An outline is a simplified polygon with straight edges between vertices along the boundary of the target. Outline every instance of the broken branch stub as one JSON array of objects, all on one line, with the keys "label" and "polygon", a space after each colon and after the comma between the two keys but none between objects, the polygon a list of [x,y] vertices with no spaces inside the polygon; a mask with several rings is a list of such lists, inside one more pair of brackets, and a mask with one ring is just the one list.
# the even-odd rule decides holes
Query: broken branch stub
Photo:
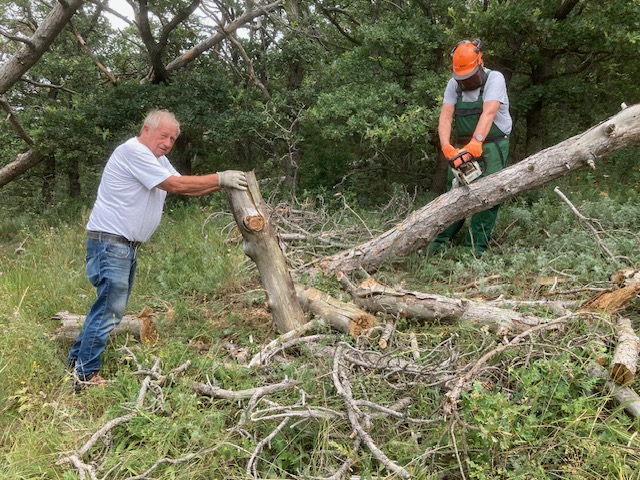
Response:
[{"label": "broken branch stub", "polygon": [[305,315],[296,298],[296,291],[284,255],[281,250],[275,229],[272,223],[265,203],[261,196],[254,172],[247,172],[248,190],[244,191],[233,189],[226,190],[229,201],[231,211],[243,238],[243,249],[246,255],[252,259],[258,268],[262,284],[267,294],[267,302],[277,329],[282,333],[288,332],[306,323]]}]

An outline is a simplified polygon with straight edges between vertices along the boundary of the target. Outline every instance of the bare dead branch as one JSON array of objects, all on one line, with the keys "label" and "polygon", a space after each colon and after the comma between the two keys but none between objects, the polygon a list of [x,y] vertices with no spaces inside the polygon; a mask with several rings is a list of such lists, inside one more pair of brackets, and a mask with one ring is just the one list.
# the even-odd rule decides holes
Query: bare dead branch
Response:
[{"label": "bare dead branch", "polygon": [[528,313],[523,313],[496,307],[488,303],[467,299],[456,299],[434,294],[396,289],[379,283],[372,277],[367,278],[356,287],[343,272],[338,272],[337,279],[353,299],[355,303],[367,311],[378,312],[403,317],[433,322],[469,322],[480,326],[487,325],[491,330],[501,334],[523,331],[535,325],[547,323],[547,319]]},{"label": "bare dead branch", "polygon": [[72,31],[76,37],[82,48],[87,54],[98,68],[101,71],[106,75],[110,83],[116,86],[117,82],[116,77],[109,71],[99,59],[97,55],[93,52],[79,31],[71,21],[70,26]]},{"label": "bare dead branch", "polygon": [[250,458],[247,463],[246,470],[246,474],[252,476],[252,478],[258,478],[257,473],[257,457],[264,447],[267,444],[281,431],[287,426],[291,419],[292,418],[285,418],[271,433],[260,441],[256,446]]},{"label": "bare dead branch", "polygon": [[220,398],[232,401],[235,400],[250,398],[254,396],[262,396],[291,389],[300,385],[300,382],[296,381],[285,380],[285,381],[275,384],[243,390],[237,391],[226,390],[209,384],[205,384],[198,382],[192,382],[191,386],[197,393],[214,398]]},{"label": "bare dead branch", "polygon": [[[157,397],[161,397],[160,383],[152,380],[153,376],[163,382],[167,375],[162,375],[160,368],[160,359],[156,359],[152,368],[153,375],[148,375],[142,380],[135,404],[136,410],[132,412],[109,421],[100,428],[78,449],[62,456],[55,464],[59,465],[70,464],[74,466],[80,478],[84,479],[88,476],[90,480],[99,480],[96,474],[96,466],[89,463],[85,463],[83,459],[99,440],[108,436],[113,429],[128,422],[135,417],[141,415],[144,409],[144,401],[147,394],[150,390],[154,391]],[[176,460],[166,459],[159,459],[143,476],[131,477],[131,480],[144,478],[163,463],[185,462],[208,451],[220,447],[218,445],[212,449],[204,449],[197,453],[187,455]],[[136,364],[140,366],[136,357],[131,350],[125,346],[121,348],[130,354]],[[186,363],[171,371],[172,373],[183,372],[190,362]],[[107,478],[108,472],[103,478]]]},{"label": "bare dead branch", "polygon": [[342,348],[338,346],[335,352],[332,373],[333,382],[339,396],[343,398],[348,416],[352,426],[363,443],[367,446],[369,450],[382,464],[387,469],[403,478],[412,478],[408,471],[391,460],[385,453],[380,450],[366,430],[366,426],[370,424],[368,416],[362,412],[354,401],[349,380],[344,368],[341,363],[342,357]]},{"label": "bare dead branch", "polygon": [[282,345],[294,339],[299,338],[306,333],[319,327],[325,326],[325,322],[322,320],[314,320],[303,324],[303,325],[284,334],[273,340],[263,347],[250,361],[246,367],[253,367],[264,364],[275,355],[274,351],[279,351],[282,349]]},{"label": "bare dead branch", "polygon": [[157,460],[154,464],[145,471],[139,475],[125,478],[128,480],[149,480],[152,473],[159,467],[164,464],[179,465],[177,464],[185,463],[197,458],[213,453],[224,446],[231,447],[246,452],[246,451],[237,445],[227,442],[219,442],[214,447],[204,448],[196,452],[187,454],[175,459],[165,457]]},{"label": "bare dead branch", "polygon": [[269,91],[256,75],[255,72],[252,61],[249,57],[241,43],[237,40],[233,34],[229,34],[227,38],[231,43],[240,53],[247,66],[249,75],[249,79],[262,93],[264,101],[268,101],[271,99],[271,95]]},{"label": "bare dead branch", "polygon": [[33,140],[22,126],[15,115],[12,108],[4,97],[0,97],[0,104],[7,114],[7,119],[12,125],[18,134],[21,139],[25,141],[29,146],[33,146],[34,142]]},{"label": "bare dead branch", "polygon": [[518,335],[508,342],[499,346],[484,354],[467,372],[462,375],[458,376],[456,380],[452,382],[448,392],[445,394],[446,402],[443,406],[445,414],[450,415],[456,410],[461,393],[465,386],[485,365],[490,359],[507,349],[517,347],[522,340],[527,337],[540,331],[554,329],[562,327],[566,322],[566,320],[573,317],[573,314],[566,317],[562,317],[552,322],[534,327]]},{"label": "bare dead branch", "polygon": [[187,52],[181,55],[169,63],[166,67],[166,71],[170,73],[185,66],[197,58],[201,54],[219,43],[226,38],[228,34],[234,31],[258,17],[266,14],[278,8],[283,4],[282,0],[278,0],[266,5],[258,5],[254,10],[250,10],[245,12],[234,20],[224,26],[224,31],[217,33],[195,46]]},{"label": "bare dead branch", "polygon": [[615,256],[611,252],[604,242],[601,239],[597,230],[593,225],[592,222],[597,222],[593,219],[587,218],[579,212],[579,211],[561,191],[558,187],[554,187],[554,192],[568,205],[570,209],[578,219],[580,223],[594,239],[598,246],[614,264],[619,263]]}]

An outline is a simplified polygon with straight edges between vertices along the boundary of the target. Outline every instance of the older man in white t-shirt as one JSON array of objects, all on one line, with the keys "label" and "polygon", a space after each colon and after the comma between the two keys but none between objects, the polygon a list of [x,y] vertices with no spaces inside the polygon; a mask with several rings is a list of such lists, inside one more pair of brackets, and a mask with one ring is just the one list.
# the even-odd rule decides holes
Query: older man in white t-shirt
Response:
[{"label": "older man in white t-shirt", "polygon": [[244,172],[232,170],[199,176],[181,176],[170,163],[166,156],[172,148],[180,132],[180,125],[173,114],[165,110],[156,110],[149,113],[144,122],[139,136],[129,139],[114,150],[104,169],[96,200],[87,225],[87,242],[86,273],[97,290],[97,298],[92,305],[79,335],[68,356],[69,366],[75,370],[77,391],[87,385],[102,385],[106,382],[99,375],[101,359],[109,334],[121,321],[133,284],[137,262],[137,248],[142,243],[148,241],[160,223],[167,192],[193,196],[201,196],[224,188],[247,189],[247,180]]}]

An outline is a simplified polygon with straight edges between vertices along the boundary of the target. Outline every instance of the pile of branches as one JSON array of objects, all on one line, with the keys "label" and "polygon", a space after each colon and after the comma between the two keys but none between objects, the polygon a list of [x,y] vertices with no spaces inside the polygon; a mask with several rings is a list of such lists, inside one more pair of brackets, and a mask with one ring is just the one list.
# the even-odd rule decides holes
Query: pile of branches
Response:
[{"label": "pile of branches", "polygon": [[[246,362],[246,368],[255,370],[256,379],[273,377],[278,365],[295,361],[305,365],[318,381],[313,385],[285,377],[276,383],[261,384],[246,390],[228,390],[215,383],[188,381],[192,390],[201,396],[227,401],[230,409],[236,408],[238,421],[226,436],[225,446],[237,449],[239,458],[246,457],[244,469],[247,477],[257,479],[280,453],[269,447],[278,435],[295,438],[306,429],[325,430],[331,449],[320,451],[315,473],[294,471],[286,472],[287,478],[343,479],[360,470],[358,463],[367,456],[376,460],[381,468],[397,478],[414,478],[416,474],[455,460],[464,479],[466,467],[462,459],[468,458],[465,443],[456,441],[465,431],[478,429],[473,416],[461,408],[461,396],[474,385],[481,385],[483,389],[513,392],[517,387],[507,373],[563,351],[587,352],[582,356],[576,355],[586,375],[598,378],[605,391],[623,405],[631,416],[640,416],[640,398],[629,388],[613,382],[594,354],[608,339],[600,327],[581,335],[565,335],[577,318],[574,314],[526,329],[511,338],[500,338],[485,328],[475,344],[459,342],[458,334],[450,333],[435,341],[428,336],[377,326],[348,342],[340,338],[321,320],[315,320],[272,341]],[[165,374],[158,358],[151,368],[144,368],[126,346],[122,348],[138,367],[134,374],[141,378],[140,392],[130,412],[105,424],[78,450],[62,454],[58,463],[73,465],[81,479],[115,478],[114,468],[99,477],[100,466],[86,458],[98,441],[108,442],[112,430],[132,420],[161,412],[167,391],[190,367],[189,361]],[[397,439],[433,438],[433,430],[441,432],[442,444],[432,446],[410,460],[395,458],[389,446]],[[160,458],[144,472],[127,478],[131,480],[151,479],[162,465],[188,463],[215,452],[223,445],[218,444],[175,458]],[[247,438],[254,446],[253,452],[245,450]]]}]

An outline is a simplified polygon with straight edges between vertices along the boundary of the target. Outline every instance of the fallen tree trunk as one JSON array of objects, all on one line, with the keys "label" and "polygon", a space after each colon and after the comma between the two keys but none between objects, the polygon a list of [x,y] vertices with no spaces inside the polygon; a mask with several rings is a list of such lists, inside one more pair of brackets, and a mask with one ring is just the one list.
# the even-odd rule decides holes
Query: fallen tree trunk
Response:
[{"label": "fallen tree trunk", "polygon": [[[129,334],[143,342],[148,343],[154,343],[158,340],[157,331],[153,320],[154,314],[150,307],[145,307],[141,312],[136,315],[125,315],[120,322],[110,334],[114,336],[124,334]],[[54,340],[63,339],[74,341],[82,329],[86,316],[65,311],[55,313],[51,318],[60,321],[60,326],[53,337]]]},{"label": "fallen tree trunk", "polygon": [[582,134],[577,135],[527,158],[516,164],[492,175],[480,179],[467,186],[456,188],[440,196],[422,208],[414,212],[401,223],[377,237],[348,250],[323,258],[318,264],[318,268],[326,272],[342,271],[348,274],[360,268],[372,272],[384,263],[406,255],[428,244],[442,231],[454,222],[499,204],[520,193],[533,189],[588,165],[595,169],[595,162],[617,150],[640,143],[640,103],[626,109]]},{"label": "fallen tree trunk", "polygon": [[619,385],[629,385],[635,377],[637,368],[638,356],[640,352],[640,340],[636,334],[632,327],[631,322],[628,318],[620,318],[616,325],[616,335],[618,342],[612,359],[610,373],[612,379]]},{"label": "fallen tree trunk", "polygon": [[355,303],[368,311],[385,313],[398,316],[431,322],[472,322],[481,326],[485,325],[498,334],[519,333],[530,329],[535,326],[548,323],[550,320],[540,317],[494,306],[481,302],[465,299],[455,299],[439,295],[401,290],[397,290],[380,284],[372,278],[368,278],[357,286],[352,283],[343,272],[338,272],[338,279],[345,289],[351,296]]},{"label": "fallen tree trunk", "polygon": [[298,301],[306,312],[308,311],[319,317],[338,331],[349,334],[353,336],[357,336],[363,331],[371,328],[376,325],[376,320],[373,315],[358,308],[355,305],[343,302],[324,293],[312,287],[295,284]]}]

